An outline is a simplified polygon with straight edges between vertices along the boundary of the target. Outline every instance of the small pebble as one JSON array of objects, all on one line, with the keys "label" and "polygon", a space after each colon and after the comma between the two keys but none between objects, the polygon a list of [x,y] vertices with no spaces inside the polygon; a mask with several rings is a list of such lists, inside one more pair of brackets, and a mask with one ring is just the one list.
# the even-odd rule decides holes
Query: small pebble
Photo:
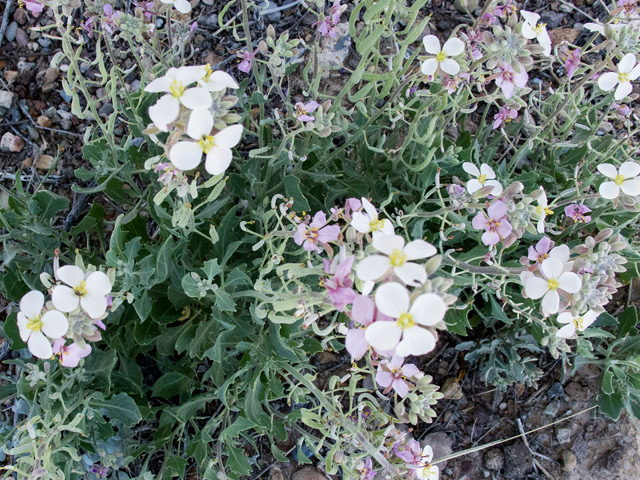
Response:
[{"label": "small pebble", "polygon": [[500,471],[504,466],[505,459],[504,454],[502,450],[497,448],[493,448],[495,449],[488,450],[485,455],[485,466],[488,470],[495,471]]},{"label": "small pebble", "polygon": [[18,136],[15,135],[10,132],[6,132],[2,137],[0,141],[0,150],[7,152],[11,152],[16,153],[21,152],[25,145],[24,140]]},{"label": "small pebble", "polygon": [[577,464],[577,460],[575,455],[569,450],[563,451],[562,458],[563,470],[566,472],[572,472],[576,468]]},{"label": "small pebble", "polygon": [[9,24],[5,32],[5,37],[8,42],[13,42],[16,38],[17,33],[18,29],[18,23],[14,21]]},{"label": "small pebble", "polygon": [[35,163],[35,168],[43,172],[47,172],[52,166],[54,161],[53,157],[49,155],[43,154],[38,159]]},{"label": "small pebble", "polygon": [[15,97],[15,95],[13,92],[5,91],[0,91],[0,107],[3,107],[7,109],[11,108],[12,105]]}]

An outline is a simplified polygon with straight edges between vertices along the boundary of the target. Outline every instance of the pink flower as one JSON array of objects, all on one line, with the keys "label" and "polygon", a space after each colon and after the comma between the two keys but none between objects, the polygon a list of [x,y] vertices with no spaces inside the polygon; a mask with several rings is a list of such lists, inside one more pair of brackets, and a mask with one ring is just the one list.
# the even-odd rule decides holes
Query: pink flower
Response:
[{"label": "pink flower", "polygon": [[394,445],[393,450],[396,455],[403,460],[408,464],[413,465],[420,465],[422,461],[422,450],[419,442],[411,438],[407,443]]},{"label": "pink flower", "polygon": [[369,345],[365,338],[365,331],[368,326],[373,323],[375,315],[375,303],[371,298],[361,295],[357,295],[354,299],[351,314],[352,320],[364,328],[356,327],[352,326],[347,332],[345,342],[345,346],[350,355],[357,360],[363,357],[368,349]]},{"label": "pink flower", "polygon": [[571,78],[580,65],[581,50],[582,49],[578,48],[571,51],[564,59],[563,65],[566,70],[567,77]]},{"label": "pink flower", "polygon": [[583,204],[572,204],[565,207],[565,215],[571,218],[578,223],[586,223],[591,221],[591,216],[584,215],[591,212],[592,210]]},{"label": "pink flower", "polygon": [[512,66],[504,62],[500,62],[497,71],[493,71],[496,75],[495,82],[498,87],[501,88],[506,99],[511,98],[514,94],[516,86],[522,88],[526,86],[528,79],[528,75],[522,66],[519,65],[520,73],[516,72]]},{"label": "pink flower", "polygon": [[89,38],[93,38],[93,18],[91,17],[81,24],[81,29],[85,30],[86,31]]},{"label": "pink flower", "polygon": [[628,116],[632,111],[632,110],[628,105],[624,105],[624,104],[620,105],[614,102],[613,104],[612,102],[611,109],[613,110],[620,115],[624,117]]},{"label": "pink flower", "polygon": [[35,1],[29,0],[25,0],[24,5],[28,11],[29,11],[36,16],[37,16],[43,11],[44,7],[45,6]]},{"label": "pink flower", "polygon": [[496,244],[511,233],[512,227],[507,218],[507,205],[501,201],[496,201],[487,209],[488,217],[484,212],[480,212],[472,219],[472,224],[474,228],[480,230],[484,229],[485,231],[482,236],[482,242],[486,245],[490,246]]},{"label": "pink flower", "polygon": [[332,277],[325,280],[324,285],[327,290],[329,298],[335,307],[340,311],[344,311],[345,306],[353,302],[357,294],[351,287],[353,282],[350,278],[355,257],[351,256],[338,264]]},{"label": "pink flower", "polygon": [[447,191],[450,197],[458,197],[462,195],[466,192],[465,188],[460,185],[456,184],[452,184],[447,187]]},{"label": "pink flower", "polygon": [[336,27],[340,20],[341,14],[346,10],[347,6],[345,5],[340,5],[340,0],[335,0],[330,10],[330,14],[324,18],[321,22],[315,22],[312,26],[318,26],[319,33],[323,36],[327,36],[333,38],[337,37],[337,32]]},{"label": "pink flower", "polygon": [[376,381],[381,387],[386,387],[383,393],[386,394],[393,389],[399,396],[403,398],[407,395],[409,390],[415,386],[405,379],[413,377],[421,373],[415,365],[411,364],[403,365],[404,358],[395,354],[391,360],[384,360],[379,363],[376,375]]},{"label": "pink flower", "polygon": [[494,119],[493,128],[494,130],[498,128],[503,122],[508,122],[516,118],[518,114],[517,115],[517,110],[511,109],[511,107],[505,105],[501,107],[499,112],[494,115]]},{"label": "pink flower", "polygon": [[529,247],[528,252],[528,256],[529,260],[540,263],[544,260],[549,257],[549,252],[554,245],[554,243],[549,237],[545,236],[540,240],[539,240],[535,247],[533,245]]},{"label": "pink flower", "polygon": [[354,198],[348,198],[345,203],[345,207],[344,214],[347,219],[351,221],[352,212],[356,212],[361,210],[363,206],[361,200]]},{"label": "pink flower", "polygon": [[496,7],[494,11],[494,15],[499,16],[503,18],[506,17],[507,14],[512,13],[517,13],[517,9],[516,5],[513,4],[513,0],[506,0],[505,4],[501,6]]},{"label": "pink flower", "polygon": [[377,472],[377,471],[373,470],[372,467],[372,461],[370,457],[366,457],[368,458],[365,460],[363,468],[359,471],[360,475],[359,480],[371,480],[376,476]]},{"label": "pink flower", "polygon": [[316,101],[312,101],[305,104],[299,102],[295,104],[296,110],[294,114],[298,121],[307,122],[315,121],[315,117],[308,114],[315,111],[320,105]]},{"label": "pink flower", "polygon": [[239,70],[245,73],[250,73],[252,66],[252,62],[256,55],[258,51],[257,47],[253,53],[248,50],[243,51],[238,57],[242,60],[238,66]]},{"label": "pink flower", "polygon": [[69,346],[65,346],[66,339],[63,337],[54,341],[52,348],[54,354],[60,354],[60,362],[62,366],[74,368],[78,366],[80,360],[91,353],[91,346],[86,344],[85,348],[80,348],[75,342]]},{"label": "pink flower", "polygon": [[337,240],[340,233],[340,227],[337,225],[324,226],[326,223],[326,214],[320,210],[315,215],[310,225],[302,223],[298,225],[298,228],[294,236],[295,243],[302,246],[307,251],[321,251],[318,243],[323,244]]},{"label": "pink flower", "polygon": [[155,1],[143,1],[139,3],[134,1],[133,3],[135,7],[137,7],[141,9],[146,20],[150,20],[153,16],[157,14],[156,12],[151,9],[153,9],[155,5]]},{"label": "pink flower", "polygon": [[109,34],[113,34],[113,28],[111,27],[117,28],[116,21],[120,19],[121,15],[121,11],[115,11],[114,13],[113,7],[109,4],[103,5],[103,12],[105,16],[105,20],[103,20],[102,26],[104,30],[108,32]]}]

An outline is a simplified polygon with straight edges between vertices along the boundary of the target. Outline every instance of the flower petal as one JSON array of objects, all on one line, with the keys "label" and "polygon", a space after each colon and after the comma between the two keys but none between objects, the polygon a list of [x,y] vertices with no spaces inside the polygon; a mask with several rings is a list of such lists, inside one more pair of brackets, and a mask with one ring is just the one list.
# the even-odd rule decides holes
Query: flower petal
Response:
[{"label": "flower petal", "polygon": [[80,298],[80,304],[83,309],[90,317],[94,319],[99,317],[105,313],[107,308],[107,302],[105,296],[99,295],[93,295],[89,293]]},{"label": "flower petal", "polygon": [[622,73],[630,73],[633,69],[636,64],[636,59],[635,54],[631,53],[627,53],[629,54],[624,55],[618,64],[618,71]]},{"label": "flower petal", "polygon": [[396,348],[396,354],[403,356],[416,355],[423,355],[433,350],[436,345],[436,338],[430,330],[421,327],[415,326],[405,330],[402,339],[398,344]]},{"label": "flower petal", "polygon": [[39,358],[44,359],[48,359],[52,357],[53,353],[51,345],[49,341],[41,332],[34,331],[29,338],[28,343],[28,348],[33,355]]},{"label": "flower petal", "polygon": [[57,339],[63,336],[68,332],[69,324],[67,317],[62,313],[55,310],[49,310],[42,317],[42,332],[48,337],[52,339]]},{"label": "flower petal", "polygon": [[550,258],[544,260],[540,265],[540,269],[547,279],[558,279],[564,270],[564,263],[556,258]]},{"label": "flower petal", "polygon": [[234,147],[239,143],[244,129],[242,125],[234,125],[227,127],[218,133],[214,137],[214,141],[217,146],[226,148],[230,149]]},{"label": "flower petal", "polygon": [[[558,259],[564,263],[569,261],[570,255],[570,248],[566,245],[560,245],[555,247],[549,251],[549,257]],[[549,239],[548,237],[544,237],[545,238]]]},{"label": "flower petal", "polygon": [[45,302],[44,296],[41,292],[37,291],[30,291],[21,298],[19,306],[20,306],[20,311],[25,315],[27,319],[40,315]]},{"label": "flower petal", "polygon": [[573,337],[576,332],[576,328],[575,324],[572,322],[559,329],[556,335],[561,338],[569,338]]},{"label": "flower petal", "polygon": [[433,54],[437,55],[441,50],[440,46],[440,42],[437,36],[433,35],[428,35],[423,38],[423,44],[427,53]]},{"label": "flower petal", "polygon": [[597,169],[605,176],[609,178],[614,179],[618,174],[618,169],[613,165],[608,163],[605,163],[598,165]]},{"label": "flower petal", "polygon": [[182,83],[185,87],[203,78],[206,74],[206,70],[205,66],[199,66],[185,66],[178,68],[175,74],[175,77],[177,81]]},{"label": "flower petal", "polygon": [[155,93],[164,92],[169,92],[171,83],[172,83],[173,79],[165,75],[154,80],[149,83],[144,89],[145,92]]},{"label": "flower petal", "polygon": [[427,274],[423,266],[416,263],[410,262],[405,262],[402,266],[394,268],[394,272],[405,284],[415,287],[424,284],[427,278]]},{"label": "flower petal", "polygon": [[465,43],[461,40],[455,37],[454,37],[447,40],[443,46],[442,50],[449,56],[455,56],[459,55],[463,53],[465,48]]},{"label": "flower petal", "polygon": [[32,331],[27,328],[28,318],[22,312],[18,312],[17,317],[17,325],[19,329],[20,338],[25,342],[26,342],[30,335]]},{"label": "flower petal", "polygon": [[180,102],[186,107],[192,110],[199,108],[203,108],[207,109],[212,105],[212,100],[211,93],[207,89],[200,87],[196,87],[185,90],[184,92],[180,97]]},{"label": "flower petal", "polygon": [[212,175],[218,175],[224,173],[231,163],[233,155],[231,150],[229,148],[215,147],[207,154],[205,166],[206,171]]},{"label": "flower petal", "polygon": [[599,192],[602,197],[606,199],[612,199],[617,198],[620,194],[620,187],[616,183],[611,181],[607,181],[602,183],[599,188]]},{"label": "flower petal", "polygon": [[627,96],[632,92],[633,88],[631,83],[627,81],[628,82],[621,82],[618,86],[615,92],[614,96],[615,100],[621,100]]},{"label": "flower petal", "polygon": [[433,57],[427,59],[422,63],[421,68],[422,73],[425,75],[433,76],[437,69],[439,65],[439,62],[435,59],[437,58]]},{"label": "flower petal", "polygon": [[477,166],[470,162],[464,162],[462,165],[463,170],[469,174],[473,176],[477,177],[480,175],[480,171]]},{"label": "flower petal", "polygon": [[79,302],[79,298],[74,292],[71,288],[63,285],[59,285],[54,288],[52,292],[52,301],[56,309],[62,312],[70,312],[74,310],[78,307]]},{"label": "flower petal", "polygon": [[549,290],[542,299],[542,309],[545,314],[554,314],[558,312],[559,306],[559,295],[557,291],[553,290]]},{"label": "flower petal", "polygon": [[405,287],[398,283],[394,282],[390,282],[383,285],[378,288],[375,295],[375,303],[381,313],[393,318],[398,318],[400,315],[409,311],[409,304],[410,302],[409,295]]},{"label": "flower petal", "polygon": [[480,172],[488,179],[495,179],[496,177],[494,170],[488,165],[488,164],[484,163],[480,165]]},{"label": "flower petal", "polygon": [[522,16],[525,20],[528,23],[533,26],[536,26],[539,19],[540,19],[540,15],[536,13],[524,10],[521,10],[520,12]]},{"label": "flower petal", "polygon": [[210,135],[214,124],[214,120],[210,111],[205,108],[197,108],[190,113],[187,129],[188,136],[197,141],[201,140],[202,138]]},{"label": "flower petal", "polygon": [[180,108],[180,104],[178,100],[171,95],[165,95],[158,100],[155,105],[151,106],[149,109],[149,116],[155,126],[156,126],[163,131],[167,131],[168,127],[168,124],[172,123],[178,116]]},{"label": "flower petal", "polygon": [[403,251],[407,256],[407,260],[409,261],[431,257],[437,253],[437,249],[431,244],[423,240],[418,239],[410,242],[404,247]]},{"label": "flower petal", "polygon": [[372,255],[365,258],[357,265],[356,272],[357,277],[365,281],[374,281],[380,278],[392,267],[388,257],[380,255]]},{"label": "flower petal", "polygon": [[490,194],[497,197],[498,196],[502,193],[503,189],[503,188],[500,182],[496,180],[489,180],[485,182],[485,186],[492,186],[494,187]]},{"label": "flower petal", "polygon": [[575,317],[569,312],[563,312],[558,315],[557,320],[559,323],[563,324],[567,324],[572,323]]},{"label": "flower petal", "polygon": [[440,67],[442,70],[450,75],[454,76],[458,74],[460,70],[460,68],[459,64],[455,60],[448,58],[447,58],[440,62]]},{"label": "flower petal", "polygon": [[111,282],[106,274],[100,271],[95,271],[88,276],[86,280],[86,287],[89,292],[94,295],[100,295],[105,296],[111,292],[112,286]]},{"label": "flower petal", "polygon": [[369,344],[365,338],[365,334],[366,330],[361,328],[354,328],[348,330],[345,340],[345,346],[350,355],[356,360],[362,358],[365,354],[369,346]]},{"label": "flower petal", "polygon": [[240,87],[235,80],[227,73],[223,71],[219,70],[211,73],[211,74],[208,80],[204,85],[207,89],[214,92],[223,90],[226,88],[236,89]]},{"label": "flower petal", "polygon": [[566,272],[558,277],[559,288],[569,293],[576,293],[581,290],[582,284],[582,280],[575,273],[571,272]]},{"label": "flower petal", "polygon": [[472,194],[484,187],[484,185],[478,180],[474,178],[468,181],[466,186],[469,193],[470,194]]},{"label": "flower petal", "polygon": [[185,0],[175,0],[173,3],[177,11],[184,14],[189,13],[191,10],[191,5],[189,1]]},{"label": "flower petal", "polygon": [[443,299],[439,295],[432,293],[427,293],[419,296],[412,304],[410,312],[416,323],[426,326],[434,326],[443,320],[447,310],[447,306]]},{"label": "flower petal", "polygon": [[635,178],[633,179],[624,181],[620,187],[622,191],[627,195],[631,196],[635,196],[640,195],[640,178]]},{"label": "flower petal", "polygon": [[384,351],[393,350],[397,345],[403,332],[396,324],[396,322],[378,321],[366,328],[365,335],[366,340],[374,349]]},{"label": "flower petal", "polygon": [[199,165],[202,159],[203,149],[197,142],[185,141],[174,144],[169,153],[169,158],[174,165],[181,170],[185,171],[194,169]]},{"label": "flower petal", "polygon": [[640,175],[640,164],[633,162],[628,161],[623,163],[620,167],[619,171],[620,175],[623,175],[627,179]]},{"label": "flower petal", "polygon": [[605,91],[610,91],[618,84],[619,80],[618,74],[615,72],[608,72],[601,75],[598,79],[598,87]]},{"label": "flower petal", "polygon": [[375,249],[387,255],[391,255],[394,250],[404,250],[405,244],[404,238],[398,235],[383,235],[377,237],[373,239],[372,244]]},{"label": "flower petal", "polygon": [[59,268],[57,272],[58,278],[64,283],[72,287],[74,287],[84,280],[84,274],[83,270],[79,267],[72,265],[67,265]]},{"label": "flower petal", "polygon": [[548,281],[545,280],[539,277],[534,276],[529,278],[526,282],[525,287],[525,292],[528,297],[532,299],[538,299],[544,296],[549,290]]}]

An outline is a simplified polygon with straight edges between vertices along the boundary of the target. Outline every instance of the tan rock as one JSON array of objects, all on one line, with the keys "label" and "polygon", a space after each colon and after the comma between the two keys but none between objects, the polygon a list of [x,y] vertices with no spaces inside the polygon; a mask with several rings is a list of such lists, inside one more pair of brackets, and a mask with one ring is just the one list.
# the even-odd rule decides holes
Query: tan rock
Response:
[{"label": "tan rock", "polygon": [[21,152],[25,145],[25,141],[20,137],[15,135],[10,132],[6,132],[2,137],[0,141],[0,150],[7,152],[11,152],[16,153]]},{"label": "tan rock", "polygon": [[39,126],[44,127],[50,127],[52,123],[51,119],[46,116],[42,115],[37,118],[36,122]]},{"label": "tan rock", "polygon": [[292,480],[327,480],[327,477],[320,472],[314,467],[306,467],[302,469],[295,472],[292,476]]},{"label": "tan rock", "polygon": [[573,28],[558,28],[549,30],[548,33],[554,46],[558,45],[564,41],[570,43],[574,43],[580,34],[580,30]]},{"label": "tan rock", "polygon": [[4,78],[7,83],[12,83],[19,74],[19,71],[8,70],[4,72]]},{"label": "tan rock", "polygon": [[452,377],[447,378],[442,386],[440,391],[444,396],[445,399],[458,400],[462,398],[462,389],[459,383],[456,378]]},{"label": "tan rock", "polygon": [[31,167],[33,163],[33,162],[32,158],[28,157],[23,160],[21,165],[21,169],[25,170]]},{"label": "tan rock", "polygon": [[576,468],[577,464],[577,460],[575,455],[569,450],[565,450],[562,455],[563,470],[566,472],[572,472]]},{"label": "tan rock", "polygon": [[35,163],[35,168],[40,171],[47,172],[52,166],[54,162],[54,157],[44,154],[42,154]]}]

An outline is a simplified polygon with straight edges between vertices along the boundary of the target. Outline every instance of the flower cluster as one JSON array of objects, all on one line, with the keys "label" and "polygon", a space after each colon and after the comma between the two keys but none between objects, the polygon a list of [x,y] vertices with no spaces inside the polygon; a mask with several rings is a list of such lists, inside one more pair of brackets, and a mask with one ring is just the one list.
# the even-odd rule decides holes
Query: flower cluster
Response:
[{"label": "flower cluster", "polygon": [[85,271],[78,266],[69,265],[58,267],[57,258],[54,264],[54,283],[48,274],[42,274],[42,281],[49,289],[51,299],[45,302],[45,296],[42,292],[34,290],[24,295],[20,301],[17,322],[21,339],[26,343],[31,353],[36,357],[45,359],[57,355],[63,366],[76,367],[80,360],[90,354],[91,348],[86,341],[97,341],[101,339],[99,329],[106,329],[103,322],[111,305],[112,282],[108,275],[100,271],[92,270]]},{"label": "flower cluster", "polygon": [[[232,150],[240,141],[243,131],[242,125],[226,125],[240,120],[238,116],[227,111],[238,101],[236,97],[225,96],[227,88],[235,89],[239,86],[230,75],[222,71],[212,71],[208,65],[170,68],[165,75],[152,81],[145,87],[144,91],[164,94],[148,111],[154,127],[146,133],[169,132],[165,148],[166,155],[177,171],[188,171],[197,168],[205,157],[205,170],[212,175],[218,175],[224,173],[232,161]],[[181,139],[186,132],[188,139]]]}]

